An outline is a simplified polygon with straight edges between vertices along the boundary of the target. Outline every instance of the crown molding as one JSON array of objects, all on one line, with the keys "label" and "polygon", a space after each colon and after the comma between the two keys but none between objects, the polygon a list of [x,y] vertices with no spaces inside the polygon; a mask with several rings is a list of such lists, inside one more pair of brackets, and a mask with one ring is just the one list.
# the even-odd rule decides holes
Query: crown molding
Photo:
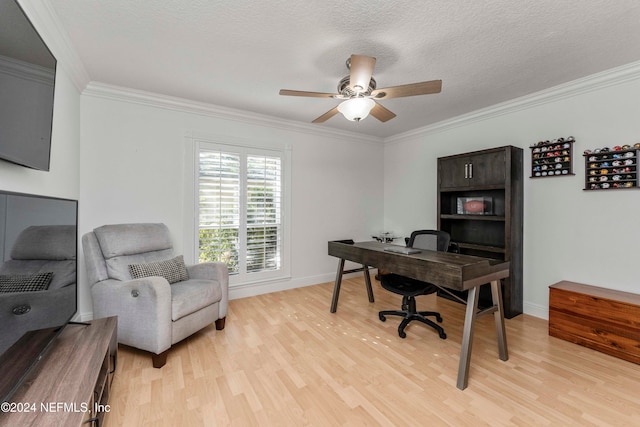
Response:
[{"label": "crown molding", "polygon": [[58,67],[63,68],[78,91],[85,95],[141,104],[252,124],[342,139],[352,142],[359,142],[379,144],[390,144],[421,136],[442,132],[458,127],[545,104],[640,78],[640,61],[628,64],[511,100],[436,123],[384,138],[344,131],[322,128],[308,124],[250,112],[130,89],[92,82],[68,35],[64,29],[51,3],[52,0],[17,0],[58,61]]},{"label": "crown molding", "polygon": [[175,111],[240,122],[248,124],[299,132],[321,136],[342,139],[351,142],[369,143],[380,146],[384,140],[378,137],[351,132],[317,127],[317,126],[279,118],[211,104],[134,89],[121,87],[97,82],[90,82],[84,90],[81,95],[92,97],[148,106]]},{"label": "crown molding", "polygon": [[640,79],[640,61],[637,61],[566,83],[475,111],[440,122],[384,138],[384,144],[398,143],[413,138],[437,133],[504,115],[531,108],[612,86]]},{"label": "crown molding", "polygon": [[27,15],[40,35],[56,58],[58,67],[62,68],[67,73],[78,92],[82,92],[90,80],[89,75],[62,25],[49,0],[19,0],[20,5]]}]

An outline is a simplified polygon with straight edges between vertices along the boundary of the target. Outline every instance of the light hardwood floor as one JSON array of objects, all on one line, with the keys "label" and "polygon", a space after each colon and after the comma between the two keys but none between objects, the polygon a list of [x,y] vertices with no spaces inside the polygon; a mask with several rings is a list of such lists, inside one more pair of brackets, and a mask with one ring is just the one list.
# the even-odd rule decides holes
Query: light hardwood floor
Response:
[{"label": "light hardwood floor", "polygon": [[386,292],[373,280],[376,303],[369,304],[362,278],[344,280],[338,310],[334,315],[329,312],[333,283],[325,284],[231,301],[225,329],[217,332],[213,325],[172,348],[163,369],[153,369],[148,354],[120,345],[118,364],[106,426],[408,426],[640,426],[640,366],[548,336],[546,320],[524,315],[506,321],[510,360],[499,361],[492,316],[479,319],[475,333],[468,389],[455,388],[464,313],[462,305],[433,296],[419,297],[418,309],[434,307],[442,313],[447,340],[440,340],[436,332],[418,323],[407,328],[407,339],[397,337],[398,318],[391,317],[384,323],[378,319],[377,311],[400,306],[400,297]]}]

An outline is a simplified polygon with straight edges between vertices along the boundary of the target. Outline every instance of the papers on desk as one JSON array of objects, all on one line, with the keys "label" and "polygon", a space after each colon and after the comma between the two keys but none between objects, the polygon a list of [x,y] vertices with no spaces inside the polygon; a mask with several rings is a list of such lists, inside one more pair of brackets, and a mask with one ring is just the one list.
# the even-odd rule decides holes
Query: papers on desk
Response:
[{"label": "papers on desk", "polygon": [[396,246],[387,246],[389,247],[384,247],[384,251],[398,253],[407,255],[412,254],[416,254],[422,252],[418,249],[408,247]]}]

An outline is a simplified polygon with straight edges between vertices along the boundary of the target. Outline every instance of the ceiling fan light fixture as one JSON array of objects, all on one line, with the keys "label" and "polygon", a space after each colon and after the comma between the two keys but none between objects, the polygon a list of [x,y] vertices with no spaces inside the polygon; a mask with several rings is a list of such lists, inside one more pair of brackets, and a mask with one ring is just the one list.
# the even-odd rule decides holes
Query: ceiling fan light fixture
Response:
[{"label": "ceiling fan light fixture", "polygon": [[339,112],[343,114],[345,118],[351,121],[359,121],[367,117],[375,105],[375,101],[369,98],[353,98],[340,103],[337,108]]},{"label": "ceiling fan light fixture", "polygon": [[377,58],[361,55],[352,54],[346,63],[349,74],[341,79],[337,87],[337,93],[328,93],[281,89],[280,95],[320,98],[330,98],[345,101],[313,120],[312,123],[323,123],[338,114],[338,112],[342,113],[347,120],[359,122],[371,113],[379,122],[386,122],[397,116],[376,101],[380,100],[440,93],[442,86],[442,80],[436,80],[413,83],[377,89],[377,84],[372,75]]}]

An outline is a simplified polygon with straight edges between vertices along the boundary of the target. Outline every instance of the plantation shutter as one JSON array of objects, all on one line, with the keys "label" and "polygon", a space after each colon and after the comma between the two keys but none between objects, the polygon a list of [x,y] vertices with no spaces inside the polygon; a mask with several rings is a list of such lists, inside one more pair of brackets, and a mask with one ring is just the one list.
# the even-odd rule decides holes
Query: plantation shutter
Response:
[{"label": "plantation shutter", "polygon": [[238,273],[239,262],[240,194],[240,158],[239,154],[210,151],[201,151],[199,165],[199,256],[200,262],[213,261],[225,262],[228,266],[230,274]]},{"label": "plantation shutter", "polygon": [[253,272],[280,269],[281,225],[281,159],[276,157],[256,156],[249,155],[247,159],[247,191],[246,195],[247,229],[247,272]]},{"label": "plantation shutter", "polygon": [[282,157],[278,155],[268,155],[257,153],[261,150],[243,149],[239,146],[237,152],[229,152],[212,149],[201,148],[199,152],[198,197],[198,235],[199,262],[214,261],[222,261],[228,265],[230,274],[247,276],[268,272],[279,271],[282,267],[283,226],[282,221],[283,198]]}]

